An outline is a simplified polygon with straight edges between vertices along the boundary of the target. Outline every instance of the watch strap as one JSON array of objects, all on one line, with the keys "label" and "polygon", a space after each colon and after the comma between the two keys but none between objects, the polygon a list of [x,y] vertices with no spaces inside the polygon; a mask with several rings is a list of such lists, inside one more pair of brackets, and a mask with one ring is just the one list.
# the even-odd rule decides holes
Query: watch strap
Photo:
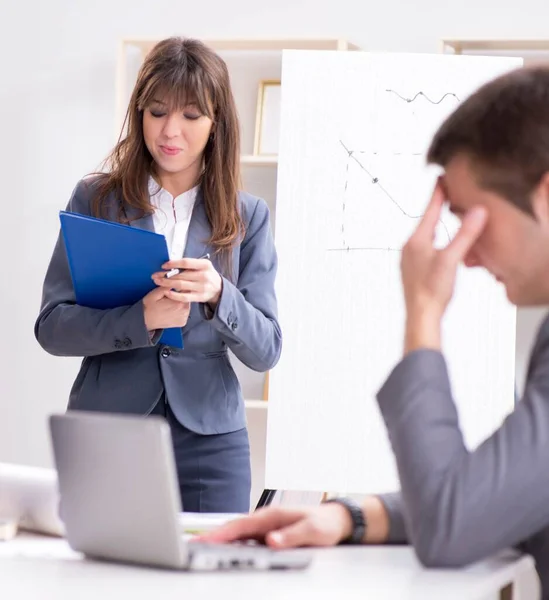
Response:
[{"label": "watch strap", "polygon": [[352,531],[350,536],[342,541],[341,543],[350,544],[361,544],[363,542],[367,527],[367,523],[361,507],[354,501],[348,498],[341,497],[337,497],[326,500],[325,503],[337,503],[344,507],[350,515],[352,522]]}]

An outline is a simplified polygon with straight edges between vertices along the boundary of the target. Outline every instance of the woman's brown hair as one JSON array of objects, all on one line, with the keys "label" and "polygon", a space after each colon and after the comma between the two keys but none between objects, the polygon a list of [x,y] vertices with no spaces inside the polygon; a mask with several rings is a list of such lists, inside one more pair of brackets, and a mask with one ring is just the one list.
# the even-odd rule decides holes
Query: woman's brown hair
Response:
[{"label": "woman's brown hair", "polygon": [[199,181],[211,230],[210,240],[203,240],[212,245],[221,258],[222,269],[229,275],[231,249],[243,233],[244,228],[238,205],[238,190],[240,182],[240,127],[226,64],[213,50],[198,40],[172,37],[158,43],[146,57],[140,69],[127,111],[122,130],[127,126],[126,136],[121,133],[119,141],[105,161],[106,170],[96,183],[98,192],[93,207],[94,216],[105,217],[107,195],[113,192],[121,196],[119,220],[125,222],[124,206],[136,208],[142,216],[153,213],[149,198],[148,183],[149,175],[154,172],[153,160],[145,144],[143,132],[143,112],[154,98],[162,97],[171,110],[179,110],[190,104],[195,104],[201,113],[213,120],[212,133],[204,150],[204,169]]}]

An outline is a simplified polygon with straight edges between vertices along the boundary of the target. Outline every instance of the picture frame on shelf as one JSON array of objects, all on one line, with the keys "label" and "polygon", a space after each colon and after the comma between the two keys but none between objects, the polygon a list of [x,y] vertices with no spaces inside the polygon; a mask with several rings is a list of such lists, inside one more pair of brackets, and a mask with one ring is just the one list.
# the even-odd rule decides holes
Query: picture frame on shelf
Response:
[{"label": "picture frame on shelf", "polygon": [[260,81],[258,90],[254,144],[254,148],[253,152],[254,156],[276,156],[278,153],[278,149],[280,125],[280,115],[281,81],[275,79]]}]

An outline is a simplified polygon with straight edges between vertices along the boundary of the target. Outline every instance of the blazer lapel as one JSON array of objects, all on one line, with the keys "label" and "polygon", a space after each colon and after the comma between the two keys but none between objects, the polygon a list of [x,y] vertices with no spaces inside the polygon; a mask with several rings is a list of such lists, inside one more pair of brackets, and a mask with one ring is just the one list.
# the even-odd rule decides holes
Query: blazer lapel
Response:
[{"label": "blazer lapel", "polygon": [[187,240],[184,252],[182,257],[189,258],[199,258],[203,256],[207,253],[211,253],[211,248],[208,243],[211,233],[211,228],[206,215],[205,206],[201,191],[198,191],[189,226]]}]

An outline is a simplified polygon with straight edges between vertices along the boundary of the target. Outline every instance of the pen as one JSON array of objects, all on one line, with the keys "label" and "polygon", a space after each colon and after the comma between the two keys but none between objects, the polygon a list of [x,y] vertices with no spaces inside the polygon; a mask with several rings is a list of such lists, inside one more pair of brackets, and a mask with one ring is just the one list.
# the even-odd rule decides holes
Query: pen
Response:
[{"label": "pen", "polygon": [[[170,278],[176,275],[181,273],[185,269],[174,268],[167,272],[164,276],[166,278]],[[210,258],[210,253],[206,253],[206,254],[202,256],[197,260],[208,259]]]}]

